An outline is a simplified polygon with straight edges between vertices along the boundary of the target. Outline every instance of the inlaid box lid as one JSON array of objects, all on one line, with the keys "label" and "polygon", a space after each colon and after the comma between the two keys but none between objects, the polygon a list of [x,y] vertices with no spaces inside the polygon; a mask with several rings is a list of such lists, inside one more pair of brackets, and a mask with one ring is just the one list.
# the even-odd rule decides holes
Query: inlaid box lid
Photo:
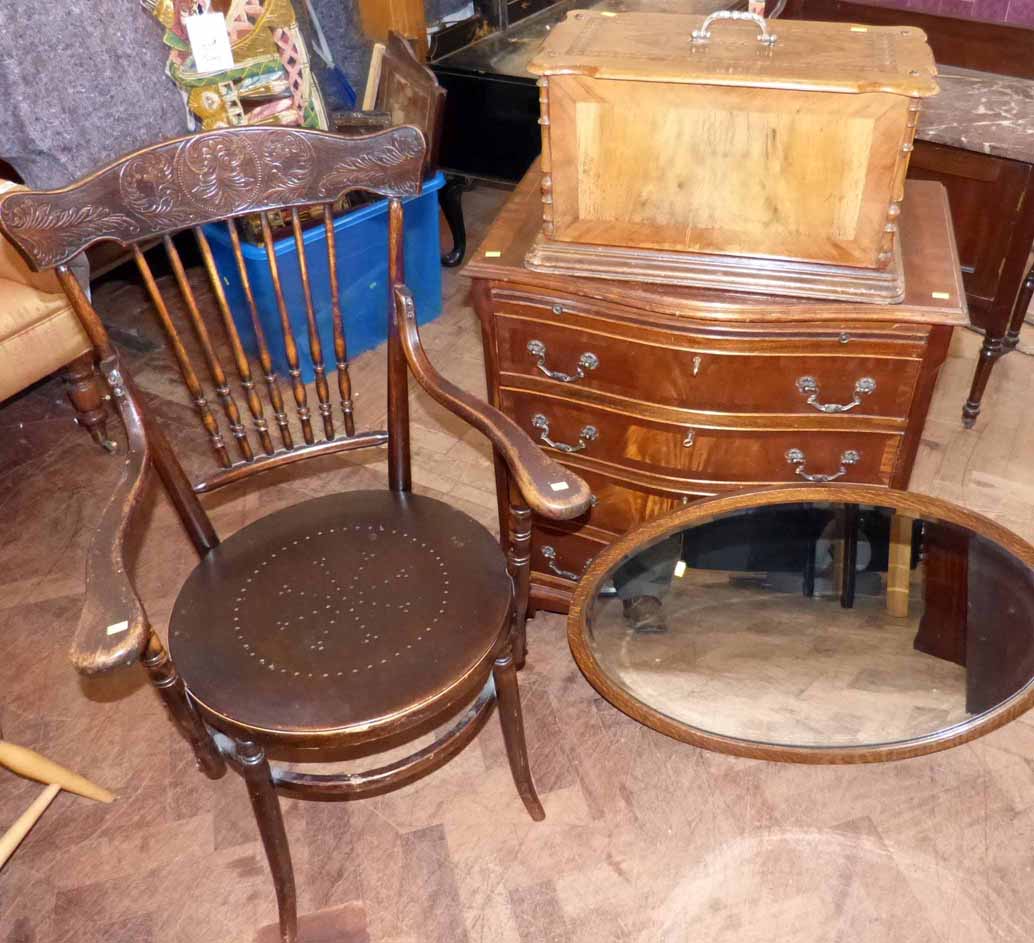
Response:
[{"label": "inlaid box lid", "polygon": [[577,10],[552,30],[528,68],[537,75],[572,74],[607,79],[732,86],[750,86],[850,93],[881,92],[922,97],[937,94],[936,65],[924,32],[914,27],[881,27],[842,23],[770,20],[763,31],[758,20],[731,18],[724,12],[708,18],[705,36],[700,36],[706,17],[680,14],[644,13],[612,14]]}]

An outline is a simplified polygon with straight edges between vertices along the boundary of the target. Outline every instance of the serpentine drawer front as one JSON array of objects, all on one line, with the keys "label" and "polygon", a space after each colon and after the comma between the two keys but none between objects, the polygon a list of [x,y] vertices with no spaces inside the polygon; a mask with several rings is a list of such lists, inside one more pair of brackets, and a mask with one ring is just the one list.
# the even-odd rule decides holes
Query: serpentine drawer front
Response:
[{"label": "serpentine drawer front", "polygon": [[[831,475],[838,480],[890,484],[901,435],[863,427],[849,431],[754,428],[719,428],[659,421],[562,398],[503,388],[500,392],[500,406],[539,444],[558,453],[557,458],[575,454],[605,471],[607,465],[684,480],[687,484],[708,482],[781,483],[817,475]],[[839,456],[850,451],[858,456],[841,472]],[[787,454],[796,450],[805,455],[804,461],[789,461]]]},{"label": "serpentine drawer front", "polygon": [[[908,414],[925,344],[908,341],[873,341],[830,338],[772,336],[746,339],[633,329],[617,333],[600,324],[595,330],[561,324],[551,324],[502,314],[496,322],[502,380],[506,384],[542,386],[543,382],[565,386],[565,396],[598,395],[704,412],[819,415],[837,413],[904,419]],[[650,364],[650,383],[644,383],[643,364]],[[865,350],[893,351],[896,356],[878,356]]]},{"label": "serpentine drawer front", "polygon": [[[522,262],[539,224],[538,177],[533,170],[511,198],[465,272],[474,279],[472,295],[484,335],[488,396],[551,456],[587,480],[596,502],[580,519],[555,523],[533,518],[529,562],[533,606],[565,611],[586,564],[630,528],[706,496],[733,493],[753,485],[800,484],[820,489],[830,483],[907,489],[937,373],[947,353],[953,323],[964,323],[962,294],[945,195],[938,187],[911,183],[902,218],[902,248],[909,290],[905,304],[884,306],[771,297],[551,274],[527,269]],[[511,482],[504,464],[496,462],[502,540],[521,531],[511,514]]]}]

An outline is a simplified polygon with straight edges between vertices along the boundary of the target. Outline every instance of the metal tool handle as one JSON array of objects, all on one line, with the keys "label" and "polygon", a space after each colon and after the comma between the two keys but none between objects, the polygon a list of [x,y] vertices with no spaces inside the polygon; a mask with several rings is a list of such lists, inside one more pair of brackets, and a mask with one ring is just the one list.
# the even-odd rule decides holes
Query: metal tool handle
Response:
[{"label": "metal tool handle", "polygon": [[776,34],[769,32],[766,22],[763,17],[755,13],[743,11],[735,11],[721,10],[711,14],[705,19],[700,28],[692,32],[692,41],[699,43],[706,42],[712,38],[709,28],[714,21],[721,20],[753,21],[759,27],[758,42],[770,46],[774,45],[777,40]]},{"label": "metal tool handle", "polygon": [[546,366],[547,348],[541,340],[533,339],[528,342],[527,351],[537,358],[536,366],[542,373],[551,379],[566,383],[570,383],[585,378],[585,370],[595,370],[599,364],[599,358],[593,352],[585,352],[580,355],[577,368],[574,374],[566,374],[562,372],[552,370]]},{"label": "metal tool handle", "polygon": [[549,435],[549,420],[542,414],[535,414],[531,421],[533,427],[540,430],[540,441],[547,446],[568,454],[582,451],[587,448],[588,444],[598,438],[598,430],[593,425],[587,425],[583,427],[579,435],[579,441],[577,445],[572,445],[553,441]]},{"label": "metal tool handle", "polygon": [[[578,581],[580,577],[578,574],[564,569],[557,564],[557,554],[554,547],[548,545],[541,548],[542,555],[546,558],[548,568],[554,573],[562,578],[574,581]],[[586,561],[586,566],[592,561]]]},{"label": "metal tool handle", "polygon": [[847,474],[847,466],[857,463],[860,459],[860,453],[855,450],[848,450],[843,452],[840,457],[840,466],[838,472],[831,474],[808,473],[804,470],[807,459],[805,454],[801,449],[793,448],[785,452],[787,462],[796,466],[795,471],[797,475],[810,482],[820,483],[833,481]]},{"label": "metal tool handle", "polygon": [[876,390],[876,381],[871,377],[863,377],[857,380],[854,389],[854,398],[850,403],[842,404],[828,404],[819,402],[818,398],[820,392],[816,379],[811,376],[800,376],[796,382],[796,387],[803,394],[810,394],[806,402],[817,410],[824,413],[841,413],[849,411],[862,403],[862,397],[869,395]]}]

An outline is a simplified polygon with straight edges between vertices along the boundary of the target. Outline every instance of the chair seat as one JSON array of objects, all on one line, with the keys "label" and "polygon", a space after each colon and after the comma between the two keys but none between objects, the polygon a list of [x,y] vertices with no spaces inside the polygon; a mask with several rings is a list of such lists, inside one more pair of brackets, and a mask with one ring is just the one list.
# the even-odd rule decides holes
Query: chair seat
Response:
[{"label": "chair seat", "polygon": [[382,723],[394,723],[478,679],[485,680],[501,635],[508,629],[513,588],[499,543],[481,524],[449,505],[427,497],[381,490],[348,492],[311,500],[273,513],[235,533],[207,555],[187,579],[174,605],[169,632],[170,652],[193,698],[207,711],[236,725],[287,736],[370,730]]}]

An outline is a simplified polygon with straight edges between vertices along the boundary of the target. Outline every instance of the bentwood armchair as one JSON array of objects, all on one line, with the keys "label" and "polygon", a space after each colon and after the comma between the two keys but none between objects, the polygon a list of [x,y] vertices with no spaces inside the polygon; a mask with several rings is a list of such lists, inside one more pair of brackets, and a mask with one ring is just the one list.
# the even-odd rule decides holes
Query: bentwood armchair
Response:
[{"label": "bentwood armchair", "polygon": [[[79,672],[94,674],[141,662],[205,775],[218,779],[232,766],[246,783],[274,879],[283,943],[299,939],[294,879],[278,795],[323,799],[356,799],[397,788],[444,764],[472,739],[496,702],[514,782],[532,819],[545,817],[528,768],[514,658],[523,657],[530,509],[556,519],[583,514],[592,498],[584,482],[547,458],[513,422],[439,376],[422,349],[411,296],[403,283],[403,198],[419,193],[425,146],[419,130],[405,126],[353,138],[286,128],[235,128],[179,138],[136,152],[63,190],[14,193],[0,203],[0,227],[36,271],[52,267],[95,348],[128,439],[128,457],[120,484],[102,517],[87,565],[87,597],[71,655]],[[388,409],[386,430],[357,430],[340,305],[333,225],[328,212],[324,218],[340,417],[332,405],[297,209],[315,205],[328,206],[354,188],[389,199]],[[103,238],[129,246],[220,468],[192,485],[160,426],[149,416],[96,311],[68,269],[71,259]],[[507,556],[484,527],[448,505],[411,491],[407,384],[410,371],[433,398],[483,432],[508,465],[527,503],[514,508],[517,537]],[[276,511],[220,541],[198,495],[285,464],[334,452],[387,446],[388,490],[339,492]],[[122,546],[135,533],[148,469],[156,470],[201,558],[174,602],[167,650],[152,626],[127,572]],[[299,353],[281,282],[291,273],[277,262],[266,212],[285,209],[292,221],[314,374],[315,417],[300,374]],[[280,315],[280,337],[265,334],[254,304],[234,219],[259,213]],[[257,342],[257,368],[238,334],[202,224],[226,221]],[[313,760],[364,755],[412,741],[448,724],[447,732],[408,757],[356,774],[307,773],[268,762],[283,754]],[[171,235],[184,232],[196,241],[215,305],[207,314]],[[177,290],[167,294],[137,244],[158,236],[163,242]],[[273,345],[282,345],[290,375],[276,376],[269,355]],[[180,331],[171,295],[178,295],[189,331]],[[218,411],[232,433],[224,440]],[[200,351],[200,369],[188,349]]]}]

